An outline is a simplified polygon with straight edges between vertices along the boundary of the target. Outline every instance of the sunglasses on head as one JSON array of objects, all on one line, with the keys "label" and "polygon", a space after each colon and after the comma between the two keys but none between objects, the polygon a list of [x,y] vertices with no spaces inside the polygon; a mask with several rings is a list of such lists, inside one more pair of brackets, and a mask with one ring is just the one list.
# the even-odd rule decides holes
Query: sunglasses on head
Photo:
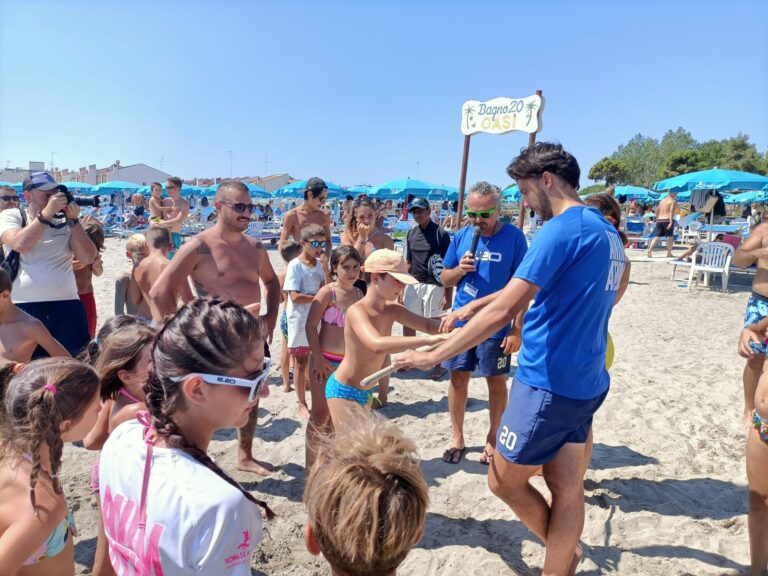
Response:
[{"label": "sunglasses on head", "polygon": [[494,208],[490,210],[479,211],[475,211],[467,210],[466,215],[471,218],[476,218],[487,219],[491,217],[498,209]]},{"label": "sunglasses on head", "polygon": [[19,197],[18,196],[4,195],[0,196],[0,200],[7,202],[9,202],[13,201],[17,202],[19,201]]},{"label": "sunglasses on head", "polygon": [[256,210],[257,206],[255,204],[245,203],[232,203],[221,201],[222,204],[230,207],[237,213],[243,213],[248,209],[252,214]]},{"label": "sunglasses on head", "polygon": [[265,358],[263,367],[256,377],[252,379],[231,377],[233,376],[216,375],[203,373],[190,373],[182,376],[171,378],[174,382],[181,382],[191,377],[198,377],[208,384],[218,385],[218,384],[250,388],[248,399],[249,402],[254,402],[265,384],[268,377],[271,366],[271,358]]},{"label": "sunglasses on head", "polygon": [[308,244],[313,248],[324,248],[328,245],[326,240],[321,241],[317,241],[313,240],[314,241],[308,241]]}]

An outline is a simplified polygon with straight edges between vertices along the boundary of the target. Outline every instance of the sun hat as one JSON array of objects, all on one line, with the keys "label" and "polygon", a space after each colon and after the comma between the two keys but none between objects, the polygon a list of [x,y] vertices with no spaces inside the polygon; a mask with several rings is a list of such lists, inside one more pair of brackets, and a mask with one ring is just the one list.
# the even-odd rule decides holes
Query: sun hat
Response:
[{"label": "sun hat", "polygon": [[407,265],[400,254],[394,250],[384,249],[378,249],[371,254],[365,261],[363,271],[367,273],[384,273],[392,275],[395,279],[405,284],[418,284],[418,281],[408,273]]}]

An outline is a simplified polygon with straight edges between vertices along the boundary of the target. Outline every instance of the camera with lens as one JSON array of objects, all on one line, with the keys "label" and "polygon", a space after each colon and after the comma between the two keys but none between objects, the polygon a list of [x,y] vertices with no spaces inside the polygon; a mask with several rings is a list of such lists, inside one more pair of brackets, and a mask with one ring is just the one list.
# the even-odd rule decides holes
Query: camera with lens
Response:
[{"label": "camera with lens", "polygon": [[68,203],[74,203],[81,207],[94,207],[98,208],[100,205],[100,200],[99,196],[89,196],[75,195],[68,191],[64,192]]}]

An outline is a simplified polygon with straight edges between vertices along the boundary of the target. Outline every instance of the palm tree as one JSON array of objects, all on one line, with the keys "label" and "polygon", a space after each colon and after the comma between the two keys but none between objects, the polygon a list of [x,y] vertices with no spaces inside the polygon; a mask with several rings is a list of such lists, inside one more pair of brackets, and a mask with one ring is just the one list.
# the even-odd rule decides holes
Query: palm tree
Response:
[{"label": "palm tree", "polygon": [[[470,105],[468,105],[464,110],[466,118],[466,126],[468,130],[471,128],[470,123],[473,119],[474,108]],[[473,128],[474,124],[472,124]]]},{"label": "palm tree", "polygon": [[533,111],[536,110],[537,106],[536,102],[532,101],[526,105],[527,114],[526,119],[526,126],[529,124],[532,118]]}]

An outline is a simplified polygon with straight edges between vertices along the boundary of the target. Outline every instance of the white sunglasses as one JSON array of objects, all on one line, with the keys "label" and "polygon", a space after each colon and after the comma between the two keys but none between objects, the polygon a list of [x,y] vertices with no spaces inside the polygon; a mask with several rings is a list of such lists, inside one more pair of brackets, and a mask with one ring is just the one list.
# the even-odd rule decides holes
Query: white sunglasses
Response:
[{"label": "white sunglasses", "polygon": [[269,375],[271,364],[271,358],[265,358],[263,368],[260,374],[254,379],[247,379],[228,376],[200,373],[191,373],[181,376],[170,378],[176,382],[180,382],[194,376],[200,378],[205,382],[211,384],[219,384],[250,388],[248,399],[249,402],[254,402],[261,391]]}]

